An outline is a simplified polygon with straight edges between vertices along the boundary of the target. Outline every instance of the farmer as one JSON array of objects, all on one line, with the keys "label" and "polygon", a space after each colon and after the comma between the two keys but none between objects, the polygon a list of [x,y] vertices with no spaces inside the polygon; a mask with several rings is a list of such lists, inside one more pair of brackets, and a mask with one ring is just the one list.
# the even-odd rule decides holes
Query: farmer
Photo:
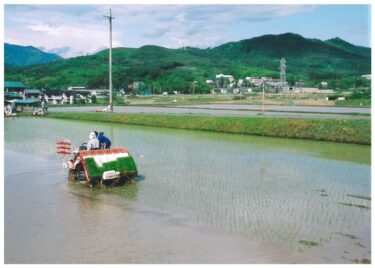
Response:
[{"label": "farmer", "polygon": [[87,143],[87,150],[93,150],[98,149],[100,148],[99,141],[95,133],[96,132],[91,132],[89,135],[89,141]]},{"label": "farmer", "polygon": [[42,99],[41,104],[42,111],[44,112],[45,108],[45,101],[46,100]]},{"label": "farmer", "polygon": [[[105,149],[109,149],[111,145],[111,142],[109,138],[105,136],[104,137],[104,132],[99,132],[99,134],[97,135],[98,141],[99,139],[100,148]],[[95,134],[97,134],[98,132],[95,131]]]}]

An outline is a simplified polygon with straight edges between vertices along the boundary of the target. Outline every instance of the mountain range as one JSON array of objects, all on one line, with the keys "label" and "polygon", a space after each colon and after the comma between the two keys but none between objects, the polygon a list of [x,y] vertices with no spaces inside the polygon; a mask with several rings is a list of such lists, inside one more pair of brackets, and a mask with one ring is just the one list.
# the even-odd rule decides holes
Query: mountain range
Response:
[{"label": "mountain range", "polygon": [[[287,67],[287,79],[290,83],[302,79],[313,86],[323,80],[336,83],[365,74],[371,73],[371,48],[356,46],[339,38],[335,38],[324,41],[317,39],[309,39],[293,33],[286,33],[278,35],[265,35],[236,42],[231,42],[212,48],[202,49],[191,47],[185,47],[177,49],[171,49],[158,46],[149,45],[138,48],[113,48],[113,87],[122,88],[136,81],[143,81],[147,86],[160,87],[167,90],[188,89],[193,81],[198,81],[203,88],[204,80],[214,78],[215,74],[222,73],[234,75],[236,79],[248,76],[266,76],[279,77],[280,58],[285,58]],[[41,87],[64,88],[74,85],[99,88],[108,86],[108,50],[103,50],[93,55],[76,57],[62,60],[57,58],[55,61],[44,64],[14,68],[5,68],[5,80],[28,81],[32,87]],[[11,56],[6,54],[5,59]]]},{"label": "mountain range", "polygon": [[59,60],[62,60],[62,57],[56,54],[43,52],[43,51],[39,49],[32,46],[23,46],[6,43],[4,43],[4,53],[5,57],[4,58],[5,66],[9,68],[10,67],[26,66],[30,65],[41,64]]}]

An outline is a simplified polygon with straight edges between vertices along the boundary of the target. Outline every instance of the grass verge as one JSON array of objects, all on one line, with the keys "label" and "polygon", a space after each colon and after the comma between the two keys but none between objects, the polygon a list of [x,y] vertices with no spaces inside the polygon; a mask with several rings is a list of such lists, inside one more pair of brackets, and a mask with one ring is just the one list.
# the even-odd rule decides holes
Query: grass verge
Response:
[{"label": "grass verge", "polygon": [[51,112],[46,115],[47,117],[65,119],[103,122],[125,124],[150,126],[194,130],[199,130],[230,133],[265,136],[314,140],[349,143],[364,144],[371,144],[371,124],[370,119],[300,119],[280,118],[246,117],[202,116],[184,115],[166,115],[106,113],[74,112]]}]

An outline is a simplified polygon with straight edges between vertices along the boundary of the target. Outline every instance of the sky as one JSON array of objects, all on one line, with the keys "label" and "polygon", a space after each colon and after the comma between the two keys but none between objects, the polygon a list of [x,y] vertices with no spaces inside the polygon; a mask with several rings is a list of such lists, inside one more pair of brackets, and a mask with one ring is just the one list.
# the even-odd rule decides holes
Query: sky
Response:
[{"label": "sky", "polygon": [[227,42],[242,40],[267,34],[279,34],[289,32],[296,33],[308,38],[315,38],[323,40],[338,37],[356,45],[371,47],[371,8],[369,4],[349,5],[340,4],[326,5],[316,4],[302,5],[290,4],[272,5],[238,4],[233,5],[225,4],[207,4],[203,5],[191,4],[180,5],[166,4],[160,5],[142,4],[82,5],[4,4],[4,42],[25,46],[29,45],[42,49],[43,51],[56,53],[65,58],[94,53],[109,47],[109,21],[102,15],[108,15],[111,7],[114,18],[113,23],[113,47],[132,47],[136,48],[146,45],[156,45],[172,48],[177,48],[185,46],[192,46],[201,48],[214,47]]}]

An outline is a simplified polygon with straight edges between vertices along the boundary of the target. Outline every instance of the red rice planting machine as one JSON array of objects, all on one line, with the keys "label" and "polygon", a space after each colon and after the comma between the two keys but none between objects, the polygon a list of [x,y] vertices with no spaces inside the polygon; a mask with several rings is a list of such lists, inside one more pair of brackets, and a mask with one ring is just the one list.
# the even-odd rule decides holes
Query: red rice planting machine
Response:
[{"label": "red rice planting machine", "polygon": [[[109,184],[116,185],[121,184],[128,180],[135,181],[135,178],[138,174],[137,168],[134,159],[127,149],[121,148],[102,149],[92,150],[86,150],[85,144],[83,144],[77,149],[72,149],[72,145],[70,140],[61,140],[56,143],[57,154],[64,155],[63,166],[69,168],[69,178],[73,180],[85,180],[90,186],[94,186],[98,184]],[[70,159],[65,159],[66,156],[70,156]]]}]

